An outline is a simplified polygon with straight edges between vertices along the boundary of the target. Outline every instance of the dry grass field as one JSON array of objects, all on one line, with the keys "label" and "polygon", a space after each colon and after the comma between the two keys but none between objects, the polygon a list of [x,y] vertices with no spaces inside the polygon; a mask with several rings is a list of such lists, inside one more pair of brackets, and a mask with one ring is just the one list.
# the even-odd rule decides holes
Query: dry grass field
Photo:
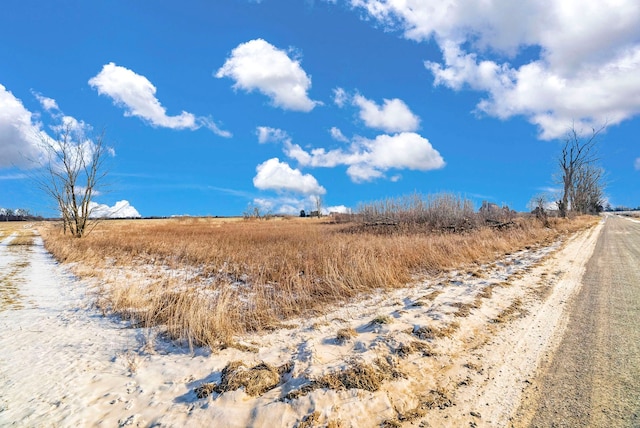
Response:
[{"label": "dry grass field", "polygon": [[192,345],[205,345],[213,349],[234,344],[238,335],[286,326],[287,321],[295,317],[320,314],[349,300],[377,290],[403,287],[425,276],[457,268],[474,269],[503,255],[519,250],[549,243],[561,236],[592,225],[599,220],[590,216],[567,220],[550,218],[550,228],[533,218],[517,218],[506,228],[477,227],[460,233],[390,229],[382,233],[352,224],[333,224],[327,219],[294,218],[266,220],[196,219],[104,221],[82,240],[63,235],[57,224],[43,224],[40,228],[46,247],[59,261],[75,263],[75,273],[86,277],[95,276],[101,285],[98,298],[99,306],[106,312],[118,314],[141,326],[162,326],[172,337],[185,339]]},{"label": "dry grass field", "polygon": [[33,230],[29,229],[32,223],[18,222],[0,222],[0,241],[10,236],[14,236],[12,240],[7,243],[11,246],[20,245],[28,246],[33,244],[33,240],[35,236]]},{"label": "dry grass field", "polygon": [[0,242],[7,246],[7,252],[13,259],[5,263],[0,261],[0,312],[11,309],[23,307],[23,302],[21,301],[20,286],[24,280],[20,277],[29,266],[29,261],[19,256],[22,250],[29,251],[35,237],[33,229],[25,228],[26,223],[22,222],[0,222]]}]

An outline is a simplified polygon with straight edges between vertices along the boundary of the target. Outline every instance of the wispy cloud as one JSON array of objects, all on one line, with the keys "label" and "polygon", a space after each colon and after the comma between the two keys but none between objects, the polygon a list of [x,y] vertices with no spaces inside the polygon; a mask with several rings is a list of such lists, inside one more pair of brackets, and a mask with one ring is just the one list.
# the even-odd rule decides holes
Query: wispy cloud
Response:
[{"label": "wispy cloud", "polygon": [[333,90],[334,100],[334,102],[337,106],[341,108],[345,106],[349,99],[349,95],[348,94],[343,88],[339,87],[338,87]]},{"label": "wispy cloud", "polygon": [[553,194],[561,192],[562,189],[558,187],[544,186],[536,188],[536,190],[547,193]]},{"label": "wispy cloud", "polygon": [[286,131],[280,129],[263,126],[259,126],[256,130],[256,135],[257,133],[259,143],[262,144],[269,142],[283,142],[289,139],[289,137]]},{"label": "wispy cloud", "polygon": [[15,174],[0,174],[0,180],[21,180],[26,179],[29,177],[25,174],[19,173]]},{"label": "wispy cloud", "polygon": [[340,129],[336,127],[332,127],[329,131],[330,134],[333,139],[337,141],[346,143],[350,140],[344,135]]},{"label": "wispy cloud", "polygon": [[60,110],[58,106],[56,101],[52,98],[46,97],[39,93],[34,91],[32,91],[33,94],[36,98],[41,104],[44,109],[50,112],[57,112]]}]

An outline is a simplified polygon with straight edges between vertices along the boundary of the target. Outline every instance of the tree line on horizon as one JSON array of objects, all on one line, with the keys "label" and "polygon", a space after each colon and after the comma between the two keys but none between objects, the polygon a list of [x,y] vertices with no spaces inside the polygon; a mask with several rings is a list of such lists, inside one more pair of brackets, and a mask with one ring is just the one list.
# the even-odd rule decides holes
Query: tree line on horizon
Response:
[{"label": "tree line on horizon", "polygon": [[40,216],[32,214],[28,209],[18,208],[19,209],[14,209],[0,208],[0,221],[28,221],[41,220],[44,218]]}]

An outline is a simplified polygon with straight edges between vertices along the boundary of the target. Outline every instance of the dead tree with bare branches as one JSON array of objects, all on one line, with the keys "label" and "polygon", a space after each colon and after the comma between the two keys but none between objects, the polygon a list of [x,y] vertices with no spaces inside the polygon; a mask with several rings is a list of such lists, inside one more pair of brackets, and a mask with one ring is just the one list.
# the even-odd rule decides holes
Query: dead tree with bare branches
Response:
[{"label": "dead tree with bare branches", "polygon": [[564,139],[561,153],[558,160],[563,188],[561,199],[557,202],[559,213],[562,217],[566,217],[570,209],[575,212],[582,213],[590,213],[597,212],[602,203],[603,190],[602,177],[602,171],[596,164],[598,159],[596,149],[599,134],[604,131],[605,125],[598,129],[594,128],[589,136],[583,138],[573,125]]},{"label": "dead tree with bare branches", "polygon": [[104,144],[104,132],[92,140],[86,138],[83,131],[66,125],[60,132],[54,140],[44,133],[40,137],[41,148],[45,156],[41,164],[41,173],[36,180],[40,188],[54,201],[63,221],[64,234],[68,231],[75,237],[80,238],[87,232],[91,216],[92,202],[93,197],[102,185],[106,175],[105,163],[106,155],[110,149]]}]

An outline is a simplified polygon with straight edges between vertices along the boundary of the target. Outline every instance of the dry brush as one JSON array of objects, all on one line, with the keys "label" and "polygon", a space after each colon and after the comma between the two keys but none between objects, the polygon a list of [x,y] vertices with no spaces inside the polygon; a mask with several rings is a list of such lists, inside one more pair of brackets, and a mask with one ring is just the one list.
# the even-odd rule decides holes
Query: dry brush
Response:
[{"label": "dry brush", "polygon": [[130,318],[141,326],[162,326],[171,336],[188,340],[190,344],[216,347],[233,344],[236,337],[245,333],[276,328],[292,318],[322,313],[343,302],[376,290],[403,287],[424,276],[465,265],[489,262],[502,255],[539,243],[550,242],[563,233],[571,232],[593,223],[593,219],[553,219],[550,229],[534,219],[519,218],[509,229],[501,230],[481,226],[463,233],[419,232],[370,233],[366,231],[353,232],[353,224],[331,224],[326,221],[313,219],[292,219],[264,221],[225,221],[214,219],[112,221],[99,224],[91,234],[80,240],[63,235],[54,227],[41,227],[47,249],[63,262],[76,262],[81,274],[98,276],[103,286],[98,299],[105,310]]}]

